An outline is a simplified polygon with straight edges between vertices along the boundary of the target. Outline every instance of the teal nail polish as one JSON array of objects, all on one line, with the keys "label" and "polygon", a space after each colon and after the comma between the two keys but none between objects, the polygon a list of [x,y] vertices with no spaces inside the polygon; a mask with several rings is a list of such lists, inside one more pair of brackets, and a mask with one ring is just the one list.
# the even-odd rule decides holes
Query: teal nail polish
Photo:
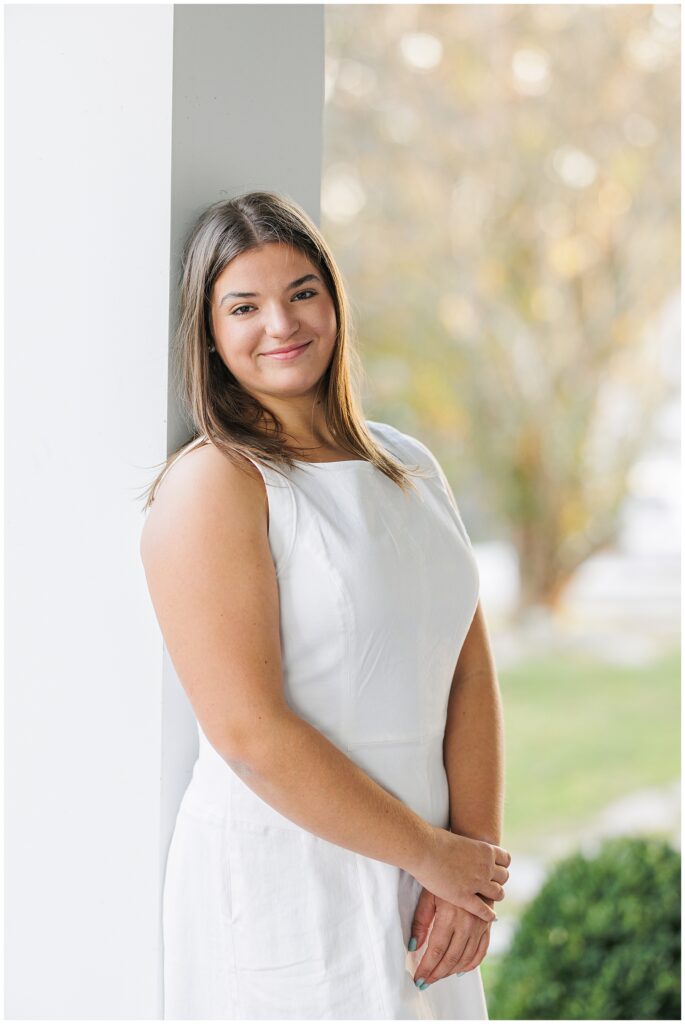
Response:
[{"label": "teal nail polish", "polygon": [[411,951],[415,951],[417,947],[417,942],[416,938],[412,936],[409,942],[408,946],[408,950]]},{"label": "teal nail polish", "polygon": [[422,991],[429,987],[430,983],[425,982],[420,986],[420,990],[422,990]]},{"label": "teal nail polish", "polygon": [[422,978],[415,980],[415,983],[416,987],[421,988],[421,986],[425,984],[425,980]]},{"label": "teal nail polish", "polygon": [[468,972],[458,972],[456,976],[459,977],[463,976],[463,975]]}]

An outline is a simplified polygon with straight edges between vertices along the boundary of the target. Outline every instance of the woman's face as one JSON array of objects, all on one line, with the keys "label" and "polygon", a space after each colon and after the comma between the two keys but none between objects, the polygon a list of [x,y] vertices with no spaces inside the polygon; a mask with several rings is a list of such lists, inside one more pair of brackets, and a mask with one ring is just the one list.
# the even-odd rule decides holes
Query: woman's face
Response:
[{"label": "woman's face", "polygon": [[[270,243],[244,253],[232,260],[215,281],[212,296],[212,325],[217,353],[245,389],[257,397],[290,398],[313,394],[322,375],[328,367],[334,350],[337,327],[334,303],[318,270],[302,252],[283,243]],[[288,354],[284,351],[295,346],[305,346]]]}]

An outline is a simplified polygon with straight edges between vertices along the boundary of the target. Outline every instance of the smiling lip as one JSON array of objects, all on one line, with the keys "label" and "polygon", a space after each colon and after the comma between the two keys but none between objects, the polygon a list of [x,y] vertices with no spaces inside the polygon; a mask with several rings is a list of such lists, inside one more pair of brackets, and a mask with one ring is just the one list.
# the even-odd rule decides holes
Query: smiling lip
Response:
[{"label": "smiling lip", "polygon": [[272,358],[283,361],[296,358],[302,352],[311,344],[311,341],[300,345],[286,349],[282,349],[277,351],[264,353],[263,354]]}]

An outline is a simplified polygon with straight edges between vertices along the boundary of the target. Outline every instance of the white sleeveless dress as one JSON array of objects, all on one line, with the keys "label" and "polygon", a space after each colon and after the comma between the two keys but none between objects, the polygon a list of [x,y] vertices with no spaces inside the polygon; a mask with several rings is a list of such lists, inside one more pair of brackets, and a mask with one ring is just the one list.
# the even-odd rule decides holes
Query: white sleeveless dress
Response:
[{"label": "white sleeveless dress", "polygon": [[[447,703],[455,665],[479,598],[479,575],[471,545],[439,463],[424,444],[386,424],[366,421],[375,439],[403,464],[431,469],[431,478],[412,477],[419,494],[407,494],[370,463],[360,460],[299,465],[284,476],[255,462],[265,480],[269,505],[269,541],[279,585],[284,683],[288,704],[375,780],[434,826],[449,827],[448,783],[442,753]],[[163,897],[165,1019],[488,1019],[479,968],[440,980],[419,992],[412,975],[424,950],[406,951],[421,885],[404,870],[335,845],[294,824],[251,791],[209,743],[198,724],[199,755],[179,809],[167,859]]]}]

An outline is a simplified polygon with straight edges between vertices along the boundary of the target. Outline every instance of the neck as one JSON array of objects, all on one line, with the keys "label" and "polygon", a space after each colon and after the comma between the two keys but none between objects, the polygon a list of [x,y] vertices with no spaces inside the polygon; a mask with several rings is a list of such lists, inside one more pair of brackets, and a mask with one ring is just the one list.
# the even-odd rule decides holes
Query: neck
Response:
[{"label": "neck", "polygon": [[318,449],[327,449],[336,448],[337,442],[335,437],[327,426],[324,415],[322,399],[308,395],[295,397],[291,399],[276,399],[269,395],[266,399],[259,395],[259,400],[265,408],[279,419],[282,425],[284,438],[288,446],[294,448],[302,447],[314,452]]}]

